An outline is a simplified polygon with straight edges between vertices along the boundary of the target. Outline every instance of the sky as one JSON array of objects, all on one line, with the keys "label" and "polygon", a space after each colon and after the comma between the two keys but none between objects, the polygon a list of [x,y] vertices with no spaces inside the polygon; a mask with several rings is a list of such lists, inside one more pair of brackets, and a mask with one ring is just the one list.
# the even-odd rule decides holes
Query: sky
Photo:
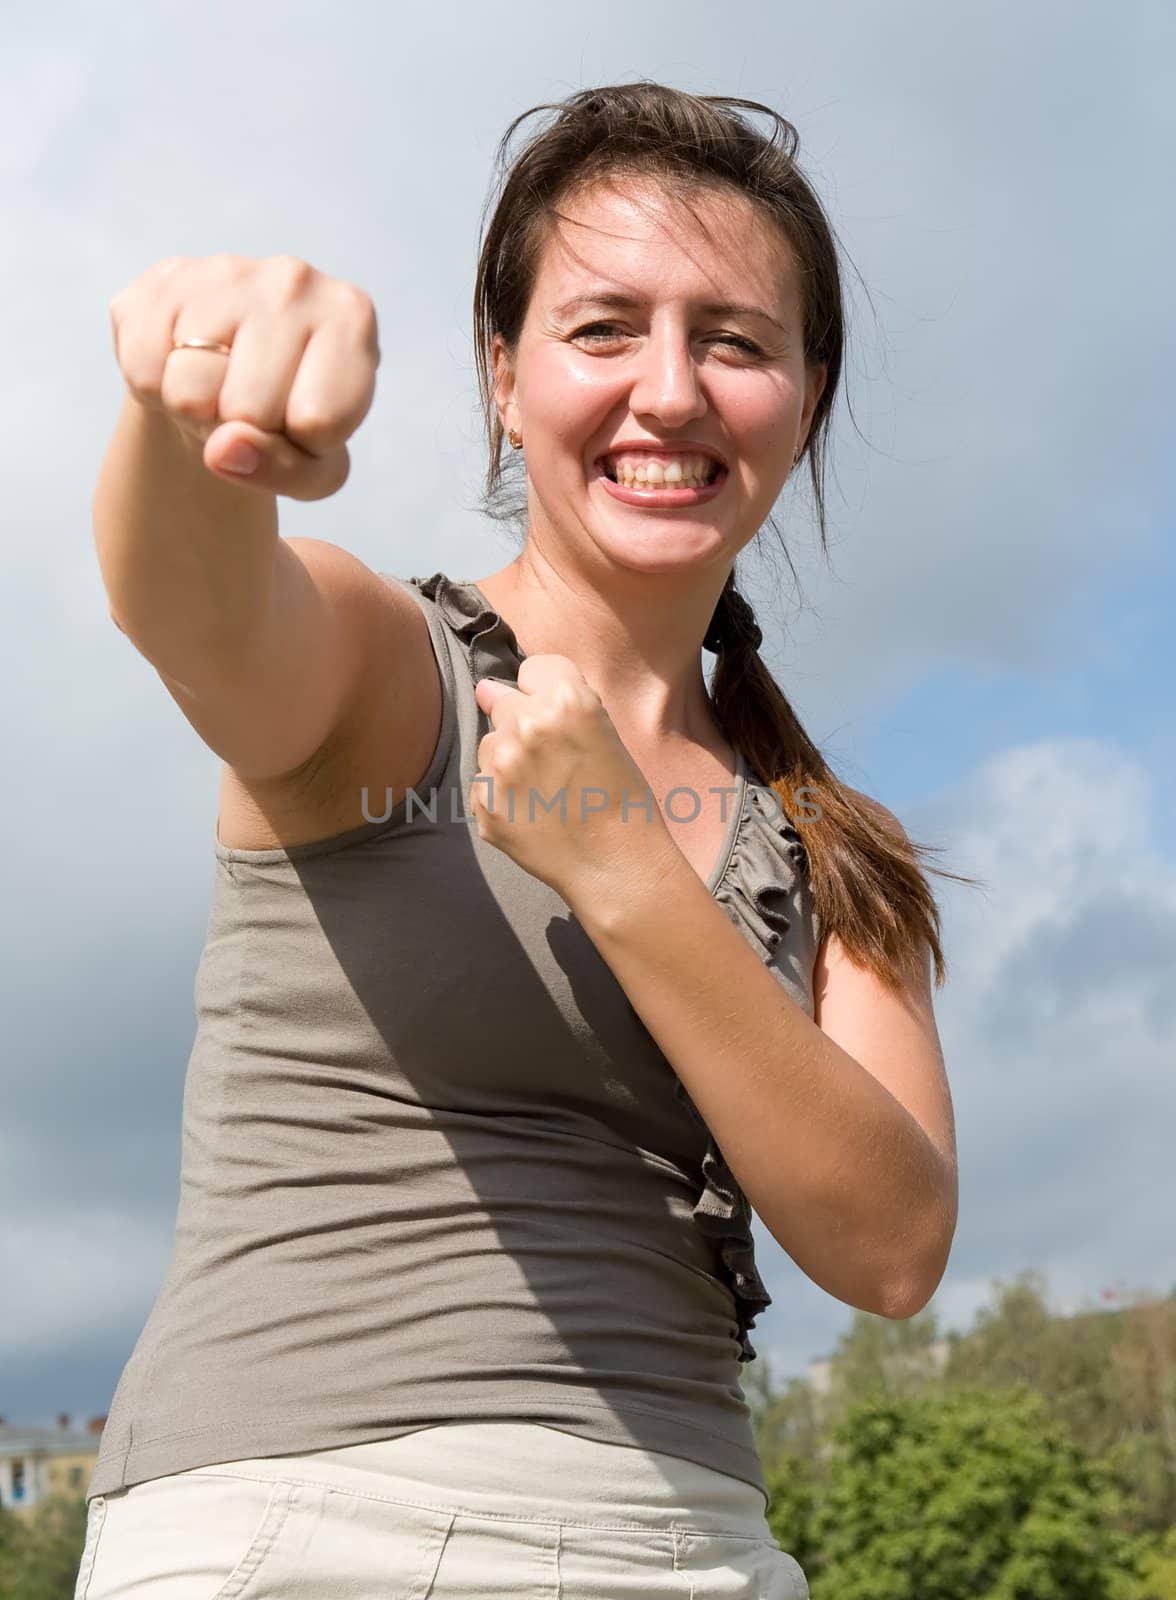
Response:
[{"label": "sky", "polygon": [[[108,614],[89,521],[93,487],[124,393],[111,346],[107,301],[162,256],[293,254],[369,290],[378,311],[382,357],[373,409],[352,441],[349,482],[326,502],[280,501],[281,532],[334,540],[386,573],[476,577],[512,559],[511,535],[475,510],[483,463],[470,331],[478,230],[498,139],[515,115],[588,86],[642,78],[769,103],[798,127],[801,156],[843,247],[850,341],[833,430],[827,561],[805,496],[780,507],[801,590],[781,559],[742,562],[774,672],[838,775],[888,805],[939,866],[982,881],[979,890],[933,876],[950,976],[934,1000],[956,1110],[961,1213],[949,1267],[931,1304],[944,1329],[966,1329],[997,1283],[1038,1268],[1059,1314],[1175,1284],[1176,815],[1174,463],[1171,173],[1176,152],[1176,14],[1166,0],[1132,0],[1116,10],[1069,0],[725,5],[703,3],[486,7],[443,0],[424,8],[208,0],[114,11],[51,3],[7,18],[0,67],[0,176],[8,381],[0,385],[8,501],[0,611],[0,726],[11,774],[0,793],[9,911],[0,930],[4,1058],[0,1073],[0,1416],[25,1424],[104,1413],[163,1278],[177,1206],[183,1079],[194,1031],[193,984],[208,915],[219,765]],[[774,1300],[752,1337],[779,1377],[831,1352],[854,1313],[806,1277],[757,1221],[758,1259]]]}]

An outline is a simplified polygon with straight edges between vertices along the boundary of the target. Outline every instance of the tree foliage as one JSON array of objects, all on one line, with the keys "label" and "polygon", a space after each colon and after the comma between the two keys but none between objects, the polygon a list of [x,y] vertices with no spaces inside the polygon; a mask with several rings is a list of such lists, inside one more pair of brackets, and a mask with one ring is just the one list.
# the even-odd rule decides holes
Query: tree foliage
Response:
[{"label": "tree foliage", "polygon": [[1128,1537],[1116,1528],[1122,1514],[1117,1490],[1104,1471],[1080,1451],[1033,1391],[1023,1387],[1001,1391],[959,1389],[943,1396],[859,1401],[838,1427],[828,1482],[813,1515],[810,1535],[818,1557],[808,1570],[814,1600],[833,1595],[839,1600],[1108,1600],[1132,1594],[1136,1554]]},{"label": "tree foliage", "polygon": [[940,1334],[933,1306],[903,1323],[857,1312],[816,1380],[790,1379],[780,1390],[761,1382],[753,1413],[771,1499],[767,1518],[778,1542],[802,1563],[815,1600],[971,1600],[1048,1600],[1055,1595],[1070,1600],[1176,1600],[1176,1295],[1123,1297],[1122,1308],[1056,1316],[1046,1303],[1040,1274],[1029,1272],[1011,1284],[999,1283],[967,1334]]},{"label": "tree foliage", "polygon": [[25,1516],[0,1510],[0,1600],[73,1600],[85,1540],[87,1507],[82,1495],[60,1493],[47,1496]]}]

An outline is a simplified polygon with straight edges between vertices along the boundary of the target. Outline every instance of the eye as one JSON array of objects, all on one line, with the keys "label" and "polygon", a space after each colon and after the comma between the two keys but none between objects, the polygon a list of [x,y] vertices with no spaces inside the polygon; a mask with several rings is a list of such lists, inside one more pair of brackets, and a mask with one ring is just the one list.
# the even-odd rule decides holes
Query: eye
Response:
[{"label": "eye", "polygon": [[616,324],[600,323],[594,323],[578,330],[572,337],[596,339],[609,336],[600,330],[615,329]]},{"label": "eye", "polygon": [[[591,341],[616,336],[618,324],[598,322],[586,326],[576,331],[572,338],[587,338]],[[754,343],[743,337],[731,334],[718,335],[719,341],[726,342],[750,355],[759,356],[764,352]]]}]

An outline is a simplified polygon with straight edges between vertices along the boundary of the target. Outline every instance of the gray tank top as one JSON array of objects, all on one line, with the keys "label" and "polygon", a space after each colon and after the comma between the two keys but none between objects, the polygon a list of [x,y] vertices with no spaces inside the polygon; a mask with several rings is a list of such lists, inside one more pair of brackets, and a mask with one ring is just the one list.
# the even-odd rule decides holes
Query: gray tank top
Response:
[{"label": "gray tank top", "polygon": [[[274,849],[230,849],[215,834],[212,906],[195,985],[197,1027],[184,1085],[181,1171],[173,1247],[162,1285],[113,1398],[86,1498],[195,1466],[348,1446],[451,1421],[511,1419],[690,1459],[766,1489],[738,1364],[755,1357],[747,1332],[770,1301],[754,1261],[750,1206],[685,1089],[566,902],[479,835],[465,805],[488,720],[473,698],[482,675],[514,679],[523,658],[512,631],[475,585],[438,574],[399,580],[424,610],[444,692],[440,736],[423,779],[389,811],[383,794],[368,795],[365,822],[328,840]],[[741,932],[808,1015],[818,931],[800,835],[740,755],[724,846],[707,885]]]}]

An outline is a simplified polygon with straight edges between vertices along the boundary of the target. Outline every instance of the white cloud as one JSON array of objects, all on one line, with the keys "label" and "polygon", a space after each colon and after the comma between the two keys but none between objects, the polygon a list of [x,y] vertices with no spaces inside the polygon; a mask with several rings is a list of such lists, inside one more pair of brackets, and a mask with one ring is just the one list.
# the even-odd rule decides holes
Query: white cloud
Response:
[{"label": "white cloud", "polygon": [[[1095,1303],[1101,1287],[1119,1281],[1165,1289],[1176,1277],[1170,1222],[1176,1203],[1171,1143],[1176,1111],[1176,867],[1154,845],[1150,776],[1111,741],[1047,739],[997,755],[906,820],[911,837],[949,841],[950,869],[983,880],[985,891],[931,879],[943,912],[949,979],[934,1001],[956,1113],[960,1166],[960,1216],[951,1263],[933,1304],[945,1327],[965,1328],[994,1282],[1035,1266],[1044,1272],[1055,1309],[1068,1312]],[[831,1347],[844,1315],[756,1228],[775,1303],[762,1322],[763,1340],[789,1371],[801,1371],[813,1352]]]}]

